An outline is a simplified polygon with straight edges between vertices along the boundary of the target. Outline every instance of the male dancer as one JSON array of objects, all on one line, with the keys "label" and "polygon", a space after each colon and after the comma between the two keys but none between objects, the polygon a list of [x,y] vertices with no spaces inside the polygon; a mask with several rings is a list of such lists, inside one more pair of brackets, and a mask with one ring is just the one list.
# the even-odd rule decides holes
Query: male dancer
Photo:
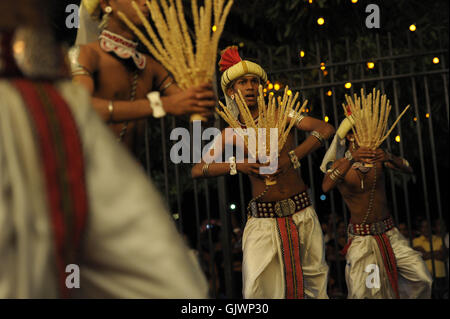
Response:
[{"label": "male dancer", "polygon": [[88,298],[207,298],[207,282],[196,260],[191,256],[156,190],[142,170],[119,144],[92,108],[90,97],[84,88],[71,83],[61,48],[53,39],[47,25],[46,12],[57,1],[18,0],[10,2],[0,1],[0,299],[17,298],[58,298],[65,297]]},{"label": "male dancer", "polygon": [[[153,116],[157,118],[162,117],[167,113],[178,115],[193,113],[208,116],[212,114],[211,107],[215,106],[215,100],[212,85],[207,83],[184,91],[177,87],[171,75],[153,58],[137,51],[137,45],[134,34],[120,19],[117,14],[120,11],[127,15],[134,24],[139,26],[142,24],[131,4],[131,0],[83,0],[80,11],[80,27],[75,47],[70,52],[70,59],[72,66],[72,74],[75,81],[84,85],[93,97],[92,101],[94,107],[103,120],[108,123],[117,137],[121,140],[131,149],[135,147],[137,136],[141,136],[145,117]],[[135,1],[147,18],[149,13],[144,0]],[[103,28],[97,40],[98,27]]]},{"label": "male dancer", "polygon": [[[404,173],[412,173],[412,169],[406,160],[395,156],[381,149],[373,150],[358,146],[351,129],[352,125],[351,121],[347,118],[341,124],[330,147],[325,156],[320,169],[326,174],[322,185],[323,191],[327,192],[337,187],[351,213],[351,219],[348,228],[348,243],[345,249],[347,263],[345,272],[348,291],[348,298],[354,299],[373,298],[430,298],[432,279],[420,255],[410,247],[407,241],[394,225],[388,206],[385,190],[385,169],[394,169]],[[374,167],[369,167],[363,164],[370,164]],[[346,149],[346,139],[349,145]]]},{"label": "male dancer", "polygon": [[[319,221],[307,193],[307,187],[297,169],[300,165],[299,160],[320,147],[334,132],[333,127],[325,122],[309,117],[298,115],[290,119],[296,121],[296,128],[305,131],[313,131],[312,135],[296,148],[294,136],[291,132],[279,158],[276,174],[277,184],[266,189],[264,178],[258,170],[263,166],[259,163],[238,163],[232,158],[227,162],[219,163],[226,141],[224,133],[215,143],[208,155],[202,162],[195,165],[192,170],[193,178],[212,177],[240,172],[250,176],[254,200],[250,203],[249,216],[243,235],[243,298],[326,298],[328,266],[325,261],[323,235]],[[221,70],[224,72],[221,79],[222,88],[226,98],[228,107],[235,111],[234,96],[241,91],[254,119],[258,113],[257,98],[259,84],[267,82],[267,74],[258,64],[240,59],[236,46],[222,51]],[[236,139],[235,146],[244,148],[242,140]],[[243,122],[242,116],[236,112],[239,121]]]}]

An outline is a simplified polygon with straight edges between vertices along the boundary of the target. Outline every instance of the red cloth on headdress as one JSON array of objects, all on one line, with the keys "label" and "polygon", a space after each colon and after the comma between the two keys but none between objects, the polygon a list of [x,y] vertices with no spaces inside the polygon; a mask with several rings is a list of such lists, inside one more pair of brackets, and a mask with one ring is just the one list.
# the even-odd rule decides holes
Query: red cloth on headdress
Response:
[{"label": "red cloth on headdress", "polygon": [[225,49],[221,51],[221,58],[219,62],[220,70],[222,72],[226,71],[229,68],[242,61],[241,57],[239,56],[238,47],[236,46],[230,46]]},{"label": "red cloth on headdress", "polygon": [[348,116],[352,115],[352,114],[351,110],[350,105],[346,105],[345,109],[346,108],[347,117]]}]

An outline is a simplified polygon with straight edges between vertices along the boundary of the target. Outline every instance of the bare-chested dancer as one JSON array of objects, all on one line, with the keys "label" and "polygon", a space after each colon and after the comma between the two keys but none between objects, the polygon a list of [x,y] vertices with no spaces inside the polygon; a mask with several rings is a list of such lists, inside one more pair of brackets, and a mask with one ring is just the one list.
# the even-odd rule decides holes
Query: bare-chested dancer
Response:
[{"label": "bare-chested dancer", "polygon": [[[172,77],[158,62],[151,57],[138,51],[134,33],[118,17],[117,12],[122,11],[136,26],[142,24],[131,4],[131,0],[83,0],[81,10],[81,21],[96,19],[98,23],[105,25],[99,36],[94,42],[84,43],[89,37],[81,39],[86,32],[86,28],[81,24],[76,46],[70,52],[73,80],[87,87],[93,98],[93,105],[98,113],[109,125],[117,137],[122,140],[131,150],[136,142],[136,137],[141,131],[143,127],[143,119],[150,116],[161,117],[168,113],[174,115],[197,113],[204,116],[209,116],[213,113],[211,109],[215,104],[215,97],[212,89],[212,85],[208,83],[183,91],[177,86]],[[147,18],[149,13],[144,0],[135,0]],[[82,14],[89,14],[88,18]]]},{"label": "bare-chested dancer", "polygon": [[[351,213],[351,219],[348,228],[349,241],[345,249],[347,262],[345,275],[348,291],[348,298],[356,299],[373,298],[389,299],[394,298],[430,298],[432,279],[420,255],[409,246],[407,241],[394,226],[386,196],[384,170],[389,169],[394,169],[404,173],[411,174],[413,170],[405,159],[393,155],[381,149],[371,150],[367,148],[359,147],[351,130],[352,124],[347,118],[341,124],[330,148],[325,156],[321,168],[325,175],[322,186],[324,192],[328,192],[337,187]],[[346,149],[346,140],[348,145]]]},{"label": "bare-chested dancer", "polygon": [[[204,161],[195,165],[192,170],[193,178],[212,177],[240,172],[250,176],[253,196],[259,198],[252,201],[249,207],[249,219],[246,224],[243,236],[243,298],[327,298],[328,267],[325,261],[323,236],[320,224],[307,192],[307,187],[296,169],[300,165],[298,161],[317,149],[334,133],[334,128],[325,122],[309,117],[294,115],[291,120],[295,120],[297,129],[314,133],[296,148],[293,131],[289,136],[279,158],[278,169],[275,174],[277,183],[266,190],[264,175],[260,175],[261,163],[236,163],[229,159],[222,163],[215,161],[221,157],[227,140],[224,133],[208,155],[214,160],[209,164]],[[228,107],[233,108],[233,98],[240,89],[254,118],[258,116],[257,98],[259,85],[267,81],[267,74],[258,64],[240,59],[236,47],[223,51],[221,69],[225,71],[222,76],[222,88],[226,96]],[[237,57],[232,65],[225,65],[223,55]],[[237,138],[234,144],[239,148],[244,148],[242,139]],[[240,113],[237,120],[243,122]],[[247,158],[247,149],[244,154]]]}]

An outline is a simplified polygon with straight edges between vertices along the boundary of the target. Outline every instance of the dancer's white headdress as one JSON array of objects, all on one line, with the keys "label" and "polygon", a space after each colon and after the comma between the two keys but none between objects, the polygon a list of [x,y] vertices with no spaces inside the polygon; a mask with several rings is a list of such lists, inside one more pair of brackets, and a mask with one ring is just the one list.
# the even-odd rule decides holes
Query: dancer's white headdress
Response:
[{"label": "dancer's white headdress", "polygon": [[329,163],[333,163],[337,159],[343,158],[345,153],[346,147],[345,138],[348,132],[350,131],[354,124],[352,117],[351,116],[345,118],[341,123],[337,131],[331,144],[324,157],[320,168],[323,173],[326,173]]},{"label": "dancer's white headdress", "polygon": [[224,49],[221,53],[221,60],[219,61],[220,71],[223,72],[221,79],[221,86],[225,96],[226,105],[236,118],[239,114],[239,110],[236,104],[236,102],[229,97],[226,91],[229,84],[240,77],[247,75],[256,75],[262,80],[263,84],[267,81],[267,75],[263,68],[259,65],[253,62],[247,60],[243,60],[239,55],[237,46],[231,46]]},{"label": "dancer's white headdress", "polygon": [[99,27],[100,21],[100,12],[101,14],[100,0],[82,0],[80,7],[79,14],[79,26],[76,40],[75,45],[81,45],[96,41],[99,36],[101,31]]}]

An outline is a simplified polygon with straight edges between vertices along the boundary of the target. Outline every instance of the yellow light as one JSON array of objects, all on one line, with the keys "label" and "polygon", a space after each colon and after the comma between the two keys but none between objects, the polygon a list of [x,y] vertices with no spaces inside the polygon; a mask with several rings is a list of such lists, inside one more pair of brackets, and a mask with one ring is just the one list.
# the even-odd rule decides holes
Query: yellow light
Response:
[{"label": "yellow light", "polygon": [[359,0],[351,0],[352,3],[356,4],[358,1]]},{"label": "yellow light", "polygon": [[280,86],[277,82],[274,86],[274,88],[277,92],[280,88]]},{"label": "yellow light", "polygon": [[369,62],[368,61],[367,66],[369,69],[373,69],[375,67],[375,63],[373,62]]},{"label": "yellow light", "polygon": [[267,91],[266,87],[263,91],[264,91],[265,94]]},{"label": "yellow light", "polygon": [[271,82],[268,86],[268,89],[271,90],[275,87],[274,86]]},{"label": "yellow light", "polygon": [[309,0],[309,3],[312,4],[313,2],[313,0]]},{"label": "yellow light", "polygon": [[399,135],[398,134],[395,138],[395,141],[398,143],[400,143],[401,139]]},{"label": "yellow light", "polygon": [[292,95],[292,91],[290,90],[288,90],[287,93],[288,96],[291,96]]},{"label": "yellow light", "polygon": [[413,23],[411,26],[410,24],[409,30],[412,32],[416,31],[416,27]]},{"label": "yellow light", "polygon": [[239,47],[244,47],[245,43],[244,45],[244,42],[240,42],[239,45]]},{"label": "yellow light", "polygon": [[317,22],[319,25],[323,25],[325,22],[324,17],[323,19],[322,17],[318,19]]},{"label": "yellow light", "polygon": [[434,64],[438,64],[440,61],[438,57],[434,57],[433,62]]},{"label": "yellow light", "polygon": [[415,123],[417,121],[417,117],[415,117],[413,119]]},{"label": "yellow light", "polygon": [[302,59],[305,55],[305,53],[302,49],[300,52],[300,56]]},{"label": "yellow light", "polygon": [[332,96],[332,92],[330,89],[327,93],[328,96]]},{"label": "yellow light", "polygon": [[329,122],[329,117],[327,116],[325,116],[324,120],[326,121],[324,122]]},{"label": "yellow light", "polygon": [[215,25],[212,26],[212,31],[215,32],[217,31],[217,26]]},{"label": "yellow light", "polygon": [[348,81],[345,85],[346,90],[347,89],[350,89],[352,86],[353,85],[349,82]]},{"label": "yellow light", "polygon": [[427,118],[431,117],[430,116],[429,112],[428,114],[427,112],[425,116],[427,117],[425,118]]},{"label": "yellow light", "polygon": [[269,95],[272,96],[275,94],[272,92],[270,92]]}]

